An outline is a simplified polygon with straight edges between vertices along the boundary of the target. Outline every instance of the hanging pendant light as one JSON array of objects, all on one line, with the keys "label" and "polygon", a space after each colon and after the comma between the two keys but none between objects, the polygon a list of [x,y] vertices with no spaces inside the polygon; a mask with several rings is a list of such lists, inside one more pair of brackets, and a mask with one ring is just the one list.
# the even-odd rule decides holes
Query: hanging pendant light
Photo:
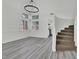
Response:
[{"label": "hanging pendant light", "polygon": [[38,13],[39,12],[39,8],[33,5],[34,1],[32,0],[29,2],[30,4],[24,6],[24,8],[27,12],[32,13]]}]

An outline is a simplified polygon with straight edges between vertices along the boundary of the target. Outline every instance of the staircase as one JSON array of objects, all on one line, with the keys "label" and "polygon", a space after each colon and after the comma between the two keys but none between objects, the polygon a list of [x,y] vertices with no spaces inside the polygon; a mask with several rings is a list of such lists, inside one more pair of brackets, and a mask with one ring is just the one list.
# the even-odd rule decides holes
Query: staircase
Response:
[{"label": "staircase", "polygon": [[74,25],[70,25],[69,27],[64,29],[65,30],[60,30],[62,31],[58,33],[56,39],[57,39],[56,43],[56,47],[58,51],[71,50],[76,50],[74,39]]}]

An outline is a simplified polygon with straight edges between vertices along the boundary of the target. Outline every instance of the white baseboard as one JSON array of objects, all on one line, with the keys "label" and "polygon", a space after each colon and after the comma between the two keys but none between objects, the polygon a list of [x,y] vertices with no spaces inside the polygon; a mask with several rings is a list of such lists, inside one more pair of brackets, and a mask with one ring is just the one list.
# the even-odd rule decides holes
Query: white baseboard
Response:
[{"label": "white baseboard", "polygon": [[9,40],[2,41],[4,42],[1,43],[3,44],[14,41],[19,40],[23,38],[27,38],[29,36],[20,36],[22,37],[12,38],[13,39],[5,38]]}]

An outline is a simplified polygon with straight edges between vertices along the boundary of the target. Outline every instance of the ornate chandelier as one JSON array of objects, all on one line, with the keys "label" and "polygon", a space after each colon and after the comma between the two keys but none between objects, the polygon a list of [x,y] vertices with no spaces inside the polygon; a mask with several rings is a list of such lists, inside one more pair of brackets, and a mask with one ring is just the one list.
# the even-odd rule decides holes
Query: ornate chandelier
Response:
[{"label": "ornate chandelier", "polygon": [[24,8],[27,12],[32,13],[38,13],[39,12],[39,8],[35,6],[31,3],[35,2],[32,0],[30,2],[30,4],[24,6]]}]

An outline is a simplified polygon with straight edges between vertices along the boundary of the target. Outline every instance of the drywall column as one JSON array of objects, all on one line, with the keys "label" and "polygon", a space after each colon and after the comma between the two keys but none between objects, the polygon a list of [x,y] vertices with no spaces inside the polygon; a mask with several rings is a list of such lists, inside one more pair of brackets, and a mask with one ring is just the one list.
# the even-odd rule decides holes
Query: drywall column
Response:
[{"label": "drywall column", "polygon": [[52,19],[53,21],[52,27],[53,25],[52,34],[53,32],[52,41],[52,50],[55,51],[56,51],[56,38],[55,27],[55,21],[54,14]]},{"label": "drywall column", "polygon": [[52,51],[55,52],[56,50],[56,38],[55,25],[55,15],[53,14],[49,16],[49,21],[50,19],[51,23],[50,27],[52,31]]},{"label": "drywall column", "polygon": [[74,36],[75,46],[77,46],[77,17],[75,17],[74,26]]}]

